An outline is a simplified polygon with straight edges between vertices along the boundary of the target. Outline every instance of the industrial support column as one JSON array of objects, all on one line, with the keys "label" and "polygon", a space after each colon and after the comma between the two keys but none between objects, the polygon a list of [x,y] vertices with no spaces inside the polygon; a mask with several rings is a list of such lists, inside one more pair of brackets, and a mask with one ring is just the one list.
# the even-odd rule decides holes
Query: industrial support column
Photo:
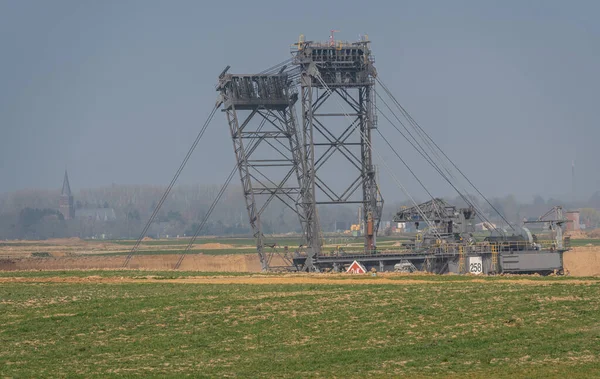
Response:
[{"label": "industrial support column", "polygon": [[372,92],[372,87],[374,83],[371,81],[370,85],[366,85],[359,89],[359,104],[361,108],[361,115],[365,115],[360,117],[361,141],[361,155],[363,175],[363,211],[365,226],[365,245],[364,247],[366,252],[375,252],[376,248],[376,232],[379,226],[381,213],[381,208],[378,204],[379,197],[378,186],[376,182],[376,173],[372,157],[372,148],[371,131],[374,127],[374,108]]},{"label": "industrial support column", "polygon": [[[219,77],[219,83],[217,87],[229,127],[251,228],[256,241],[257,250],[263,271],[273,268],[271,262],[274,255],[279,255],[283,261],[283,269],[293,266],[287,255],[282,256],[275,251],[276,243],[267,244],[260,217],[274,199],[278,199],[298,216],[303,230],[306,230],[305,211],[299,208],[301,193],[300,183],[304,175],[302,149],[294,115],[294,107],[298,97],[295,87],[285,73],[275,74],[240,75],[228,74],[226,69]],[[265,250],[266,245],[274,249],[269,253]]]},{"label": "industrial support column", "polygon": [[[314,270],[314,261],[322,250],[317,210],[318,205],[358,204],[362,207],[365,235],[364,250],[368,253],[376,251],[376,237],[381,217],[383,203],[376,180],[376,171],[373,163],[371,131],[376,127],[374,96],[375,71],[368,40],[351,43],[338,41],[317,43],[301,39],[294,54],[293,63],[300,68],[300,78],[303,125],[302,129],[306,170],[305,181],[302,186],[303,200],[306,210],[308,250],[304,270]],[[357,175],[345,186],[337,175],[323,172],[322,168],[334,156],[344,161],[346,167],[338,169],[346,175]]]},{"label": "industrial support column", "polygon": [[250,225],[256,240],[257,252],[258,253],[262,269],[267,271],[268,267],[267,260],[264,253],[264,243],[260,216],[257,211],[256,202],[254,197],[247,155],[245,151],[241,132],[244,126],[255,113],[255,111],[248,117],[241,128],[237,118],[237,114],[233,105],[224,109],[232,138],[234,151],[236,158],[244,195],[245,203],[249,218]]},{"label": "industrial support column", "polygon": [[315,153],[313,139],[314,134],[313,129],[313,94],[312,83],[313,79],[307,71],[301,74],[301,95],[303,124],[302,131],[303,157],[305,177],[302,183],[301,198],[300,198],[306,221],[306,228],[305,232],[307,260],[303,268],[307,271],[314,271],[314,258],[319,255],[321,250],[321,232],[319,224],[315,194],[315,166],[314,155]]}]

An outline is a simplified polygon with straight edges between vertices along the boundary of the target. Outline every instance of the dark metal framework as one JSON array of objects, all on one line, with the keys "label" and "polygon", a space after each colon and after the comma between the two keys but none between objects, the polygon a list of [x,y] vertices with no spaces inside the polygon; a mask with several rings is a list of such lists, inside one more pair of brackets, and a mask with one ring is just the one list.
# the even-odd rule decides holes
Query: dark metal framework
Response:
[{"label": "dark metal framework", "polygon": [[[374,99],[374,79],[376,72],[374,68],[368,41],[351,43],[324,44],[308,42],[297,43],[298,49],[295,53],[293,63],[300,67],[300,80],[302,111],[302,128],[304,155],[306,159],[306,171],[302,194],[302,200],[308,212],[306,234],[309,246],[305,268],[309,270],[313,269],[314,259],[321,253],[320,234],[317,211],[318,205],[343,204],[362,204],[365,229],[365,252],[374,252],[376,248],[376,235],[380,221],[383,203],[377,185],[375,167],[373,163],[372,150],[371,130],[376,127]],[[356,171],[356,175],[349,185],[340,190],[335,190],[332,184],[339,179],[320,172],[324,165],[336,154],[343,157]],[[357,200],[355,194],[362,192],[361,198]],[[321,198],[317,200],[317,190]],[[340,109],[350,109],[341,112]]]},{"label": "dark metal framework", "polygon": [[[231,135],[251,226],[257,242],[257,250],[264,270],[271,268],[269,255],[265,251],[265,243],[260,217],[270,202],[277,197],[298,215],[302,229],[307,260],[302,269],[310,271],[319,269],[313,263],[321,251],[321,233],[317,206],[336,204],[362,204],[365,229],[365,253],[376,251],[376,236],[380,221],[383,203],[376,180],[376,173],[372,155],[371,131],[376,125],[374,97],[375,71],[368,40],[355,43],[322,44],[309,42],[298,43],[293,59],[293,74],[287,75],[285,67],[275,74],[241,75],[228,74],[227,69],[220,75],[218,88]],[[354,179],[343,189],[334,189],[338,178],[324,174],[322,168],[335,154],[342,157],[357,171]],[[298,129],[294,110],[298,97],[295,78],[299,78],[302,113],[302,126]],[[263,157],[256,157],[260,145],[270,147],[270,154]],[[248,152],[248,139],[258,140]],[[265,197],[261,203],[258,197]]]},{"label": "dark metal framework", "polygon": [[[556,208],[535,222],[546,222],[556,231],[553,240],[543,245],[525,228],[509,237],[502,233],[478,243],[471,236],[476,207],[456,208],[439,199],[399,211],[394,220],[398,222],[428,223],[428,231],[415,237],[415,241],[394,252],[377,252],[376,237],[382,213],[383,201],[379,192],[373,157],[372,131],[376,126],[374,86],[377,79],[369,43],[366,39],[355,43],[335,42],[332,37],[328,44],[300,41],[294,49],[290,69],[286,61],[258,75],[235,75],[227,73],[228,68],[220,75],[217,89],[229,126],[251,227],[255,237],[263,270],[274,268],[271,259],[278,253],[286,266],[309,271],[340,270],[355,261],[379,270],[420,270],[439,273],[559,272],[563,269],[562,253],[569,249],[569,239],[563,240],[561,226],[565,221],[560,208]],[[318,206],[332,204],[360,204],[365,232],[364,252],[357,253],[322,254],[321,231],[319,224]],[[266,245],[260,217],[274,198],[278,199],[298,215],[304,238],[305,255],[296,254],[291,258],[287,246],[281,254],[276,245]],[[340,178],[322,169],[334,156],[346,162],[356,174],[348,185],[340,185]],[[299,99],[302,113],[300,125],[295,116],[295,106]],[[554,220],[547,218],[555,212]]]},{"label": "dark metal framework", "polygon": [[[260,217],[272,200],[277,198],[298,215],[303,231],[306,223],[303,210],[299,208],[300,184],[304,170],[301,147],[295,119],[294,105],[298,98],[297,92],[286,74],[270,75],[235,75],[224,72],[220,77],[217,89],[221,94],[221,99],[228,123],[235,153],[251,228],[257,243],[257,249],[263,270],[271,268],[271,260],[276,249],[267,250]],[[288,266],[293,265],[286,254],[280,256]]]},{"label": "dark metal framework", "polygon": [[475,209],[471,206],[459,209],[455,206],[449,204],[444,200],[439,198],[435,198],[429,201],[409,208],[402,209],[393,217],[393,222],[403,223],[404,222],[415,223],[418,230],[421,223],[424,226],[429,226],[424,237],[435,240],[442,239],[457,239],[460,237],[467,239],[470,233],[474,232],[474,222],[476,215]]}]

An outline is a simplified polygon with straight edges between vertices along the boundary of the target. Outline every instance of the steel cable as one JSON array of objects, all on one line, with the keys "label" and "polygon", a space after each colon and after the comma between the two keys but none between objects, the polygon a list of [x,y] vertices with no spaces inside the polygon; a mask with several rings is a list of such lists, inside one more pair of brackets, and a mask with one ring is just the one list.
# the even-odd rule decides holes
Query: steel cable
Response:
[{"label": "steel cable", "polygon": [[[383,116],[406,141],[424,158],[457,193],[465,202],[468,205],[472,206],[477,212],[478,217],[483,221],[487,222],[488,224],[493,225],[484,215],[480,207],[470,200],[466,195],[462,193],[436,163],[419,143],[415,138],[414,142],[409,139],[387,116],[377,105],[376,108],[381,116]],[[378,94],[378,96],[390,111],[405,129],[407,128],[403,124],[389,107],[385,101]],[[503,234],[503,232],[497,228],[493,228],[501,234]]]},{"label": "steel cable", "polygon": [[[398,186],[403,192],[412,202],[421,216],[438,237],[441,238],[437,230],[421,209],[419,205],[410,194],[406,188],[400,182],[391,169],[383,159],[377,150],[373,149],[372,143],[367,138],[363,131],[359,131],[369,148],[376,154]],[[334,93],[324,81],[318,71],[315,76],[321,84],[330,94]],[[340,101],[336,99],[343,112],[344,116],[351,122],[352,122],[351,118],[345,111]]]},{"label": "steel cable", "polygon": [[[213,202],[209,208],[202,221],[196,229],[194,234],[190,240],[184,251],[179,258],[174,267],[174,269],[179,269],[180,266],[185,256],[191,249],[199,234],[206,224],[208,220],[227,188],[236,172],[238,167],[237,162],[233,168],[217,195]],[[250,140],[250,146],[248,150],[250,155],[257,147],[260,141],[264,139],[264,135],[260,137],[255,137]],[[261,123],[257,129],[257,132],[260,132],[265,125],[266,119],[262,119]]]},{"label": "steel cable", "polygon": [[215,114],[220,104],[216,104],[210,113],[183,160],[171,181],[153,212],[136,242],[127,256],[122,266],[124,268],[126,268],[130,261],[133,255],[137,250],[142,240],[146,235],[147,232],[174,185],[202,137]]},{"label": "steel cable", "polygon": [[419,131],[425,136],[425,140],[431,142],[446,159],[469,184],[503,220],[511,229],[516,230],[512,225],[505,217],[474,184],[458,167],[429,135],[404,108],[393,95],[389,89],[388,89],[378,76],[377,81],[399,109],[407,120]]}]

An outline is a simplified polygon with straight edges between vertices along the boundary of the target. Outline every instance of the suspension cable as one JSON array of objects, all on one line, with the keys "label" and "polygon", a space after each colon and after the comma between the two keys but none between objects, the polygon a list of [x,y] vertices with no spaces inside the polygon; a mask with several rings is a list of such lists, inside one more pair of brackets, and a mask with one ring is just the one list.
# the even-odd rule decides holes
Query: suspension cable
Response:
[{"label": "suspension cable", "polygon": [[[381,96],[375,91],[376,96],[382,101],[398,121],[403,127],[408,134],[414,141],[414,142],[410,139],[388,118],[386,114],[382,112],[380,108],[375,104],[375,108],[398,132],[428,163],[442,175],[442,173],[426,151],[422,147],[416,139],[397,116],[394,113],[389,107],[389,106]],[[434,207],[438,207],[434,200]],[[414,173],[413,174],[417,180],[419,180]],[[381,133],[378,129],[378,131],[381,136]],[[397,157],[400,154],[396,153]],[[401,160],[403,159],[399,157]],[[437,210],[441,211],[440,209]]]},{"label": "suspension cable", "polygon": [[[467,205],[471,206],[477,211],[477,215],[481,220],[486,222],[490,225],[494,225],[485,216],[480,207],[463,194],[440,168],[415,138],[414,142],[409,139],[387,116],[377,105],[376,108],[379,112],[398,132],[440,175],[441,177],[445,179],[448,183],[467,204]],[[377,95],[408,133],[411,133],[398,118],[383,99]],[[493,228],[500,234],[505,234],[499,229],[495,227]],[[447,173],[456,180],[450,172]],[[445,171],[448,171],[447,167]]]},{"label": "suspension cable", "polygon": [[208,220],[218,202],[226,190],[237,170],[237,163],[233,168],[220,190],[215,199],[208,210],[202,222],[196,230],[194,235],[188,244],[185,250],[185,253],[188,253],[191,249],[200,232]]},{"label": "suspension cable", "polygon": [[429,140],[437,149],[470,185],[503,220],[511,229],[516,230],[512,225],[505,217],[474,184],[458,167],[439,146],[430,136],[402,106],[393,95],[391,92],[380,79],[378,76],[377,81],[411,124],[425,136],[425,140]]},{"label": "suspension cable", "polygon": [[237,170],[237,164],[236,164],[227,178],[210,207],[209,208],[202,221],[198,226],[195,231],[193,236],[190,240],[184,251],[180,256],[174,267],[175,270],[179,269],[180,266],[186,254],[190,251],[200,232],[204,227],[212,213],[217,204],[226,190],[232,179],[234,175]]},{"label": "suspension cable", "polygon": [[[417,203],[407,190],[401,183],[391,169],[383,159],[377,150],[373,149],[371,141],[366,137],[365,133],[360,129],[359,132],[371,151],[375,152],[375,153],[398,186],[403,192],[412,202],[421,216],[426,222],[437,237],[441,239],[441,237],[432,223],[426,216]],[[319,81],[324,88],[331,96],[333,92],[321,77],[320,72],[317,71],[315,76]],[[353,122],[343,107],[340,101],[336,98],[337,103],[341,108],[344,115],[350,122]]]},{"label": "suspension cable", "polygon": [[[379,112],[398,132],[439,174],[445,179],[465,202],[469,205],[475,207],[475,204],[470,201],[463,193],[467,192],[466,190],[460,191],[452,182],[426,150],[390,107],[388,103],[376,92],[377,97],[381,100],[394,117],[400,124],[406,132],[412,139],[412,141],[387,117],[380,108],[376,106],[376,108]],[[452,179],[457,180],[454,176],[443,163],[437,154],[433,151],[440,163],[447,173]]]},{"label": "suspension cable", "polygon": [[[398,128],[379,110],[398,132],[418,151],[421,155],[425,154],[427,158],[426,159],[432,166],[452,187],[467,204],[475,209],[478,217],[489,225],[493,225],[487,217],[485,217],[483,210],[475,203],[468,198],[468,192],[461,186],[462,191],[457,188],[450,179],[451,178],[459,183],[455,176],[451,171],[444,163],[438,153],[431,144],[416,127],[412,123],[411,125],[427,146],[436,157],[447,174],[444,174],[437,164],[402,122],[386,102],[377,94],[381,100],[386,106],[387,108],[394,116],[412,138],[422,151],[416,148]],[[500,234],[504,235],[503,231],[494,226],[494,229]],[[403,115],[405,117],[410,121],[404,112]],[[387,94],[391,95],[388,89]]]},{"label": "suspension cable", "polygon": [[293,58],[289,58],[259,73],[259,75],[270,74],[284,66],[292,62]]},{"label": "suspension cable", "polygon": [[[217,204],[225,192],[233,177],[238,168],[237,162],[233,168],[208,210],[203,219],[196,229],[186,248],[179,258],[174,267],[174,269],[179,269],[185,256],[191,249],[199,234],[206,224]],[[250,144],[247,152],[250,154],[256,149],[258,145],[265,137],[264,135],[259,137],[255,137],[250,140]],[[260,132],[266,123],[266,119],[263,119],[256,132]]]},{"label": "suspension cable", "polygon": [[124,269],[128,265],[133,255],[139,247],[142,240],[145,236],[147,232],[174,185],[191,156],[206,130],[218,108],[220,104],[216,104],[213,108],[183,160],[171,181],[154,210],[133,247],[127,256],[122,266]]},{"label": "suspension cable", "polygon": [[433,205],[437,208],[437,206],[435,203],[435,199],[431,193],[411,168],[406,162],[399,154],[390,143],[383,135],[379,129],[375,129],[379,135],[387,145],[408,170],[430,197],[433,201]]},{"label": "suspension cable", "polygon": [[[456,192],[465,202],[468,205],[472,207],[477,211],[477,215],[481,220],[486,222],[490,225],[493,225],[485,216],[482,209],[474,202],[469,199],[467,191],[461,186],[462,191],[458,189],[448,176],[458,182],[452,173],[443,163],[438,155],[433,151],[442,166],[447,173],[446,175],[425,149],[413,135],[390,107],[388,103],[376,92],[377,96],[386,107],[409,135],[411,136],[414,142],[409,139],[386,115],[379,107],[375,106],[379,112],[398,132],[440,175]],[[494,229],[500,234],[504,234],[504,232],[495,227]],[[430,149],[432,149],[431,145],[428,145]]]}]

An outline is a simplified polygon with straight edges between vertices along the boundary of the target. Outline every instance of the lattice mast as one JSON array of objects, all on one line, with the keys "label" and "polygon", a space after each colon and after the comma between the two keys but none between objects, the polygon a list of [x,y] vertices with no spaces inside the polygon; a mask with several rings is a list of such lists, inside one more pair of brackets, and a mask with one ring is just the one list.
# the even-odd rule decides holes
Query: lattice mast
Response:
[{"label": "lattice mast", "polygon": [[[312,260],[320,253],[321,245],[320,230],[317,212],[318,205],[341,204],[362,204],[365,233],[365,252],[375,251],[377,230],[380,222],[383,202],[378,190],[375,167],[373,163],[371,131],[376,127],[374,99],[374,86],[376,73],[368,39],[353,43],[334,41],[332,32],[330,39],[327,43],[317,43],[306,41],[301,37],[294,52],[294,64],[300,67],[301,73],[300,79],[302,111],[302,139],[306,170],[301,192],[303,205],[306,209],[306,234],[309,247],[307,265],[310,271]],[[321,174],[320,170],[334,153],[340,153],[356,170],[357,176],[346,189],[334,191],[331,184],[339,179],[334,176]],[[353,196],[361,189],[362,195],[360,200],[353,200]],[[340,106],[351,110],[339,113]],[[315,147],[324,149],[316,153]],[[320,196],[317,200],[317,190]],[[342,122],[345,126],[340,128]]]},{"label": "lattice mast", "polygon": [[[298,98],[295,86],[285,73],[248,75],[228,74],[228,67],[219,77],[219,83],[217,87],[229,127],[251,228],[257,244],[257,249],[263,270],[269,270],[272,257],[265,249],[265,238],[261,221],[261,216],[273,199],[277,198],[298,215],[303,231],[307,227],[303,209],[299,209],[300,183],[304,171],[301,145],[296,125],[294,106]],[[290,267],[292,262],[286,262]]]}]

